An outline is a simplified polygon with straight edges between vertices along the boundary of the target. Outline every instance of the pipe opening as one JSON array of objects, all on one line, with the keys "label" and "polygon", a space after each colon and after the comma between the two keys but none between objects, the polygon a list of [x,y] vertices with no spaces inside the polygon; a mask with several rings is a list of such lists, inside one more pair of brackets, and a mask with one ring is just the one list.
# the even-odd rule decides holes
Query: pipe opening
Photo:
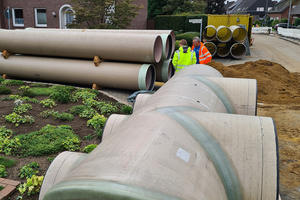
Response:
[{"label": "pipe opening", "polygon": [[238,59],[243,58],[246,54],[246,48],[244,44],[240,43],[236,43],[232,45],[230,49],[230,53],[233,57]]},{"label": "pipe opening", "polygon": [[172,38],[169,34],[166,40],[166,44],[165,51],[167,61],[169,58],[170,60],[170,58],[172,54],[172,52],[171,54],[173,47],[172,42]]},{"label": "pipe opening", "polygon": [[[153,90],[155,82],[156,76],[155,69],[153,65],[149,65],[149,67],[147,69],[144,79],[145,83],[145,87],[144,89],[147,90]],[[139,88],[141,89],[143,90],[143,88]]]},{"label": "pipe opening", "polygon": [[206,26],[204,31],[203,34],[203,38],[207,41],[211,41],[215,39],[216,37],[217,32],[215,27],[213,25],[210,25]]},{"label": "pipe opening", "polygon": [[208,42],[204,43],[204,44],[211,54],[213,56],[216,54],[217,50],[217,49],[216,45],[212,42]]},{"label": "pipe opening", "polygon": [[219,26],[217,30],[217,39],[221,42],[227,42],[232,38],[232,34],[231,30],[227,27],[223,26]]},{"label": "pipe opening", "polygon": [[237,42],[242,42],[246,39],[247,35],[247,33],[246,29],[240,27],[236,27],[238,28],[233,29],[232,34],[232,38]]},{"label": "pipe opening", "polygon": [[163,48],[162,40],[161,36],[157,36],[156,40],[155,38],[154,46],[154,50],[153,55],[154,53],[154,59],[157,64],[162,58],[162,54]]},{"label": "pipe opening", "polygon": [[219,43],[217,46],[217,55],[221,57],[225,57],[229,55],[230,51],[230,48],[228,44],[226,43]]}]

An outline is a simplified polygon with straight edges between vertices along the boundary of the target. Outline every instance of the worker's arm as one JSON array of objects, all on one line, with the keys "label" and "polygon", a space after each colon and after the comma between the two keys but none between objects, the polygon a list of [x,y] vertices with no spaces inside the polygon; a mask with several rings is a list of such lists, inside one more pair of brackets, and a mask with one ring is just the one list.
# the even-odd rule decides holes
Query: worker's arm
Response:
[{"label": "worker's arm", "polygon": [[206,47],[204,45],[203,51],[202,49],[203,56],[204,54],[205,59],[204,63],[206,64],[211,61],[212,57],[210,53]]},{"label": "worker's arm", "polygon": [[196,64],[197,63],[196,52],[194,50],[193,52],[192,65]]},{"label": "worker's arm", "polygon": [[178,57],[177,52],[175,52],[173,58],[172,63],[175,69],[176,70],[178,63]]}]

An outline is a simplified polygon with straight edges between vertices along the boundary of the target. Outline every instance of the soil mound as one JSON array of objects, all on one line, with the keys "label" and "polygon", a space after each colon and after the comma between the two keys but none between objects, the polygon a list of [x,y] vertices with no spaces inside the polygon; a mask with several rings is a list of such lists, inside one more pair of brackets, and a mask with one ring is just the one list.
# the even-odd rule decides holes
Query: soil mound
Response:
[{"label": "soil mound", "polygon": [[247,62],[243,64],[233,65],[229,66],[225,66],[221,63],[213,61],[207,64],[218,70],[224,77],[241,78],[256,79],[258,87],[258,102],[266,103],[281,104],[291,104],[300,102],[300,78],[299,73],[291,73],[287,70],[281,65],[277,63],[272,62],[265,60],[260,60],[253,62]]}]

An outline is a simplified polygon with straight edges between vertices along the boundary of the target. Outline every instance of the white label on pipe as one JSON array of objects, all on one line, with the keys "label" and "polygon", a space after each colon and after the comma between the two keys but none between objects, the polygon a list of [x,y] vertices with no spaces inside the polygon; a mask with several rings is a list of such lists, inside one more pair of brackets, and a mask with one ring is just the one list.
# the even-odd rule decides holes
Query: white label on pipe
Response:
[{"label": "white label on pipe", "polygon": [[176,156],[182,159],[186,162],[188,163],[190,157],[190,153],[189,153],[186,151],[180,148],[179,148],[177,152]]}]

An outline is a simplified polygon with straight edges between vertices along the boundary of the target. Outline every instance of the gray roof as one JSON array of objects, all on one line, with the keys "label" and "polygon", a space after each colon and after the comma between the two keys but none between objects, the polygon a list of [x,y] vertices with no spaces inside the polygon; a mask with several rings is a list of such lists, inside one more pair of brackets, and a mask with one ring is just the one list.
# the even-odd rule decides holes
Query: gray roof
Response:
[{"label": "gray roof", "polygon": [[226,10],[236,2],[232,1],[229,1],[225,4],[224,9]]},{"label": "gray roof", "polygon": [[285,10],[289,8],[289,0],[282,0],[282,1],[274,5],[274,7],[267,13],[281,13],[285,11]]},{"label": "gray roof", "polygon": [[291,14],[292,15],[300,15],[300,3],[299,1],[295,8],[292,9]]},{"label": "gray roof", "polygon": [[235,10],[239,5],[240,4],[245,0],[238,0],[228,8],[228,12],[229,14],[234,13]]}]

